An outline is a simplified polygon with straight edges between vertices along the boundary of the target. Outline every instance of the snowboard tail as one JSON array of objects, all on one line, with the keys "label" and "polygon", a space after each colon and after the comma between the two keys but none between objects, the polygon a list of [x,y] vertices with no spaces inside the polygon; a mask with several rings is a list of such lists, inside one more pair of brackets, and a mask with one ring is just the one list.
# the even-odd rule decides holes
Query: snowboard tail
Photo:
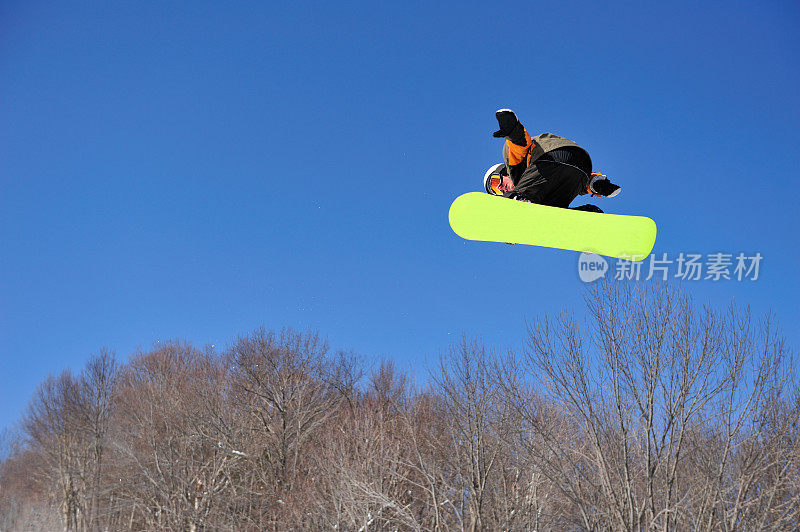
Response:
[{"label": "snowboard tail", "polygon": [[471,191],[455,199],[450,208],[449,221],[454,232],[463,238],[473,240],[523,244],[592,253],[612,257],[640,261],[648,256],[654,246],[657,230],[655,222],[648,217],[594,213],[528,203]]}]

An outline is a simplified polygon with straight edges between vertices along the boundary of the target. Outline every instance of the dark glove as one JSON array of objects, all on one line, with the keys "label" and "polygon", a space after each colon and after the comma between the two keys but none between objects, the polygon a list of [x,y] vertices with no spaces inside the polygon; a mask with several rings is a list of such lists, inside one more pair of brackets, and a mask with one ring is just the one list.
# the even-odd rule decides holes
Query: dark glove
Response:
[{"label": "dark glove", "polygon": [[501,109],[496,112],[496,116],[499,124],[499,130],[493,133],[493,136],[499,138],[507,138],[515,144],[522,146],[526,146],[525,132],[524,128],[514,112],[508,109]]}]

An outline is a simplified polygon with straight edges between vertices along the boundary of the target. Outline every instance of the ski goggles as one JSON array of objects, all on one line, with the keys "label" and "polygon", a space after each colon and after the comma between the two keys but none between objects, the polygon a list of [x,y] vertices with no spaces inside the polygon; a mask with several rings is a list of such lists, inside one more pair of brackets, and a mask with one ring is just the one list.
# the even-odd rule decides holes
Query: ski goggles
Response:
[{"label": "ski goggles", "polygon": [[503,180],[503,176],[498,174],[494,174],[490,176],[489,187],[492,193],[496,195],[502,195],[503,193],[499,188]]}]

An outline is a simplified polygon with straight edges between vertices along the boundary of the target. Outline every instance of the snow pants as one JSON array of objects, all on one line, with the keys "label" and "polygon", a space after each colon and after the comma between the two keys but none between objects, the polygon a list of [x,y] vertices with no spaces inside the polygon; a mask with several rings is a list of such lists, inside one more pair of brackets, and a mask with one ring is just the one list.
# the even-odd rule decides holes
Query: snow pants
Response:
[{"label": "snow pants", "polygon": [[584,194],[590,177],[582,170],[575,166],[550,160],[539,159],[529,166],[520,177],[513,191],[509,193],[509,197],[522,197],[534,203],[556,207],[568,208],[570,203],[579,195]]}]

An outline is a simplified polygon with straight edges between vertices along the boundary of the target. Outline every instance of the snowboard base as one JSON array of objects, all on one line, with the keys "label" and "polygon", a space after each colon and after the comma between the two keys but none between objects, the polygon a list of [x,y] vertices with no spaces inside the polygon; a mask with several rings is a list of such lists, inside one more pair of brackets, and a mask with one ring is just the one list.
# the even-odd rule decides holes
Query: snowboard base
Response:
[{"label": "snowboard base", "polygon": [[654,246],[657,230],[655,222],[648,217],[586,212],[523,202],[478,192],[469,192],[455,199],[449,210],[449,222],[454,232],[463,238],[470,240],[532,245],[590,253],[630,260],[640,261],[648,256]]}]

